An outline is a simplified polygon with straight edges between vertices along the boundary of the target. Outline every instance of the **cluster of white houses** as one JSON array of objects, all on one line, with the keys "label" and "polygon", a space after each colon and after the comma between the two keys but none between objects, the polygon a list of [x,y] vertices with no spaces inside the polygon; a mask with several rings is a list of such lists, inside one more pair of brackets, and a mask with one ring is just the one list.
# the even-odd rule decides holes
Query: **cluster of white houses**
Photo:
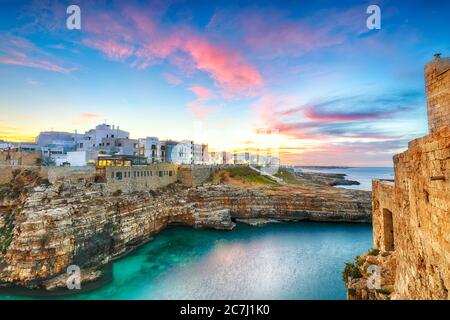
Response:
[{"label": "cluster of white houses", "polygon": [[36,139],[35,143],[16,143],[0,141],[0,150],[15,150],[35,152],[40,152],[47,163],[57,166],[77,166],[96,165],[101,158],[129,156],[149,164],[154,163],[169,163],[189,165],[208,164],[245,164],[272,165],[279,161],[277,157],[266,153],[261,155],[257,152],[244,152],[236,153],[221,151],[208,152],[208,144],[200,144],[190,140],[177,141],[169,140],[161,140],[156,137],[150,137],[138,139],[130,139],[130,134],[116,126],[103,123],[83,134],[51,131],[40,133]]}]

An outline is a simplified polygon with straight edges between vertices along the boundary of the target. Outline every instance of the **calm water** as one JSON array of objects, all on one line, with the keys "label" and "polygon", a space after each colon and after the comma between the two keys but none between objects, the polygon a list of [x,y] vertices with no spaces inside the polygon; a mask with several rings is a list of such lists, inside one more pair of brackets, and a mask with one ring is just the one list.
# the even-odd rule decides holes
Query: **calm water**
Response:
[{"label": "calm water", "polygon": [[[68,297],[78,299],[345,299],[345,290],[341,277],[344,263],[372,247],[371,225],[358,224],[338,224],[304,222],[294,223],[273,224],[262,227],[252,227],[240,224],[233,231],[197,230],[179,227],[165,230],[155,237],[153,241],[141,247],[122,259],[113,263],[113,280],[101,288]],[[24,298],[22,296],[13,296],[0,293],[0,299]]]},{"label": "calm water", "polygon": [[394,172],[392,167],[352,167],[354,168],[342,169],[309,169],[303,168],[300,170],[311,172],[334,173],[342,173],[347,175],[346,179],[350,180],[354,180],[360,182],[360,185],[346,186],[339,186],[339,187],[351,189],[366,190],[370,191],[372,187],[372,179],[394,179]]}]

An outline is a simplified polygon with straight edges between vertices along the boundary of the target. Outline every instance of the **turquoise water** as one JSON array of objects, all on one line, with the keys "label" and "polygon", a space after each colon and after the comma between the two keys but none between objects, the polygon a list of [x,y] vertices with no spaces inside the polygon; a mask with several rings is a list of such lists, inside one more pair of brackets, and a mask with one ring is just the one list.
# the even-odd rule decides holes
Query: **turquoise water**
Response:
[{"label": "turquoise water", "polygon": [[[233,231],[197,230],[180,227],[167,229],[157,235],[153,241],[141,247],[112,265],[112,281],[97,289],[66,297],[70,299],[345,299],[345,290],[341,275],[345,262],[366,251],[372,246],[371,226],[360,224],[339,224],[302,222],[267,225],[263,227],[252,227],[240,224]],[[25,298],[24,296],[0,293],[0,299],[10,299]]]},{"label": "turquoise water", "polygon": [[336,173],[342,173],[347,175],[346,179],[350,180],[354,180],[360,182],[360,185],[344,186],[337,186],[340,187],[350,189],[364,190],[371,191],[372,185],[372,179],[394,179],[394,172],[392,167],[353,167],[345,169],[319,169],[301,168],[302,171],[309,172]]}]

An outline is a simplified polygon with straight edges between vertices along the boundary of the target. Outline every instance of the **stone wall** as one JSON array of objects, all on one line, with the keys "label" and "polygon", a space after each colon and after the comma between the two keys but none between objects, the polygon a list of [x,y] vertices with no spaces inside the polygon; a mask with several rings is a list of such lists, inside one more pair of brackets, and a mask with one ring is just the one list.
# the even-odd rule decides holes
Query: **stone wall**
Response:
[{"label": "stone wall", "polygon": [[[395,281],[391,298],[396,299],[450,299],[450,190],[450,74],[446,64],[449,60],[438,58],[425,66],[425,73],[429,118],[430,134],[410,142],[407,151],[394,156],[395,183],[380,181],[373,181],[373,232],[375,248],[395,258],[395,275]],[[384,278],[389,276],[381,274]]]},{"label": "stone wall", "polygon": [[184,186],[189,187],[193,187],[201,185],[210,179],[212,174],[219,169],[219,167],[205,166],[184,166],[179,169],[178,174],[178,179]]},{"label": "stone wall", "polygon": [[51,184],[58,180],[64,180],[71,181],[75,182],[80,179],[84,179],[93,180],[95,175],[95,168],[91,167],[52,167],[30,166],[14,166],[9,165],[5,166],[0,166],[0,185],[10,182],[13,170],[30,170],[39,172],[39,176],[43,178],[48,179]]},{"label": "stone wall", "polygon": [[438,55],[436,58],[425,66],[425,76],[427,100],[428,118],[428,122],[430,133],[443,127],[449,126],[450,122],[450,58],[441,58]]},{"label": "stone wall", "polygon": [[374,247],[381,250],[386,251],[390,251],[385,244],[386,244],[388,239],[385,239],[385,228],[388,228],[387,222],[389,211],[391,214],[394,210],[394,199],[393,195],[394,191],[394,183],[390,181],[382,180],[374,180],[372,183],[372,203],[373,219],[372,217],[373,233]]},{"label": "stone wall", "polygon": [[41,157],[42,157],[41,152],[30,152],[11,150],[2,150],[0,153],[0,165],[18,165],[31,166],[35,166]]},{"label": "stone wall", "polygon": [[449,217],[450,209],[450,128],[447,127],[410,143],[408,151],[394,157],[395,175],[394,204],[394,226],[395,248],[398,261],[395,288],[397,297],[403,299],[449,299],[450,277],[450,221]]},{"label": "stone wall", "polygon": [[105,169],[106,187],[108,192],[114,192],[119,190],[123,192],[128,193],[136,191],[155,190],[159,188],[164,187],[178,180],[178,165],[162,163],[160,164],[152,164],[145,166],[115,167],[106,167]]}]

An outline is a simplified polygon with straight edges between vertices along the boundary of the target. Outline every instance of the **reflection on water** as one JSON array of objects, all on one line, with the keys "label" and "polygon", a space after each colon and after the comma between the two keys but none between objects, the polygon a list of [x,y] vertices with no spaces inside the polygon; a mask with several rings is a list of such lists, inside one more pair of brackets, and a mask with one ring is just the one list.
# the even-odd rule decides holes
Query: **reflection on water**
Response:
[{"label": "reflection on water", "polygon": [[[276,224],[263,227],[252,227],[240,225],[233,231],[197,230],[179,227],[165,230],[152,241],[113,264],[113,280],[100,288],[63,298],[80,299],[345,299],[345,290],[342,280],[341,273],[345,261],[352,259],[372,246],[371,237],[371,226],[355,224],[306,223]],[[23,298],[17,295],[0,294],[0,299]]]}]

